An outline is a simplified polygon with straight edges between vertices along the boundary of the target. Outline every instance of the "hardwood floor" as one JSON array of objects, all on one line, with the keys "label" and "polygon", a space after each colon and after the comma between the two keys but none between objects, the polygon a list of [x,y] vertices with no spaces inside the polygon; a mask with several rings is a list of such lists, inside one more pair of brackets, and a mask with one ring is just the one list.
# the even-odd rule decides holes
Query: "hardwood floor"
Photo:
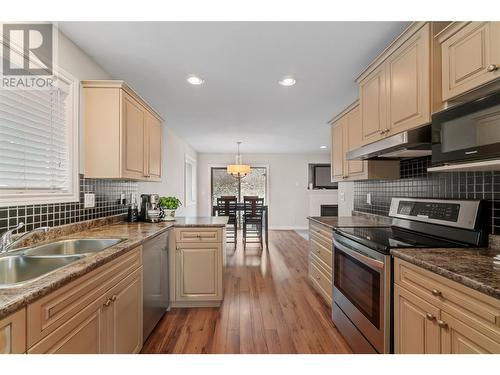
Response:
[{"label": "hardwood floor", "polygon": [[255,244],[248,245],[245,254],[240,242],[234,252],[234,244],[228,244],[228,262],[225,273],[224,300],[221,308],[207,308],[173,309],[164,316],[144,345],[142,353],[340,353],[351,353],[350,348],[331,322],[331,309],[313,289],[308,283],[307,272],[308,241],[293,231],[270,231],[269,250],[261,251],[259,246]]}]

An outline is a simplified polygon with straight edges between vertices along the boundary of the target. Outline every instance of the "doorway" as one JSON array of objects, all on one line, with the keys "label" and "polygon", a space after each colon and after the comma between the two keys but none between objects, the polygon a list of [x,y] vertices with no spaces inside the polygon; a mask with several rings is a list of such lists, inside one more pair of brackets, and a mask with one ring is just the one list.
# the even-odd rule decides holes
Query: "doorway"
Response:
[{"label": "doorway", "polygon": [[251,167],[250,173],[245,177],[241,179],[236,178],[227,173],[227,169],[224,167],[211,167],[211,205],[213,206],[217,204],[217,198],[224,196],[236,196],[239,202],[241,202],[244,196],[258,196],[264,199],[264,204],[267,204],[267,177],[268,179],[267,167]]}]

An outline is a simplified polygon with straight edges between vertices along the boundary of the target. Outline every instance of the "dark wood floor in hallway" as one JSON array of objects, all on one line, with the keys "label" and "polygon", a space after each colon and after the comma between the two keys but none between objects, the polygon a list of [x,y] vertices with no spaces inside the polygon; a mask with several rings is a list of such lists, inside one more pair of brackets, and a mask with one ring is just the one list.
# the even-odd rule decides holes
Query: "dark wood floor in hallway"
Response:
[{"label": "dark wood floor in hallway", "polygon": [[220,308],[207,308],[173,309],[165,315],[145,344],[142,353],[305,353],[351,353],[350,348],[334,326],[331,320],[329,307],[308,283],[307,272],[308,242],[293,231],[270,231],[269,250],[261,251],[257,244],[248,245],[245,253],[240,243],[234,251],[234,245],[228,244],[228,256],[224,284],[224,302]]}]

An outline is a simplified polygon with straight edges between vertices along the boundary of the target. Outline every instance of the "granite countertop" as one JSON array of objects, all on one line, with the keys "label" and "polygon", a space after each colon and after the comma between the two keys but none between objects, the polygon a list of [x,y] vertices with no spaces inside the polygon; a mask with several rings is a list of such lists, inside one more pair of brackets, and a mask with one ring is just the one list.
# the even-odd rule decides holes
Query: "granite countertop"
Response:
[{"label": "granite countertop", "polygon": [[314,221],[327,226],[333,229],[341,227],[362,227],[385,226],[391,226],[391,219],[384,217],[372,215],[368,216],[356,215],[354,216],[325,217],[308,217],[309,220]]},{"label": "granite countertop", "polygon": [[102,225],[94,227],[91,222],[87,225],[79,223],[71,226],[76,230],[71,234],[67,228],[59,227],[53,228],[51,237],[39,243],[75,238],[119,238],[125,240],[102,251],[92,254],[37,279],[18,286],[6,288],[0,288],[0,319],[57,289],[140,245],[144,242],[164,232],[173,227],[220,227],[226,225],[228,217],[193,217],[191,218],[176,218],[176,221],[169,222],[149,223],[142,222],[130,223],[121,221],[111,224],[106,222]]},{"label": "granite countertop", "polygon": [[420,249],[415,248],[407,249],[395,249],[391,250],[392,255],[413,264],[493,297],[500,299],[500,248],[494,243],[488,248],[442,248]]}]

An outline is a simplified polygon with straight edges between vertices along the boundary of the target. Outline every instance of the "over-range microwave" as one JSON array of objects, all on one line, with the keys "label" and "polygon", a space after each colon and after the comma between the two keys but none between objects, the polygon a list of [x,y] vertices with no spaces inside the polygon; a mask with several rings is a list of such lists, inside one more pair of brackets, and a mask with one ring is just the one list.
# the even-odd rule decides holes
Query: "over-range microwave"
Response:
[{"label": "over-range microwave", "polygon": [[454,106],[432,115],[432,168],[439,171],[440,167],[463,165],[465,169],[472,165],[500,165],[500,91],[499,91],[475,100]]}]

